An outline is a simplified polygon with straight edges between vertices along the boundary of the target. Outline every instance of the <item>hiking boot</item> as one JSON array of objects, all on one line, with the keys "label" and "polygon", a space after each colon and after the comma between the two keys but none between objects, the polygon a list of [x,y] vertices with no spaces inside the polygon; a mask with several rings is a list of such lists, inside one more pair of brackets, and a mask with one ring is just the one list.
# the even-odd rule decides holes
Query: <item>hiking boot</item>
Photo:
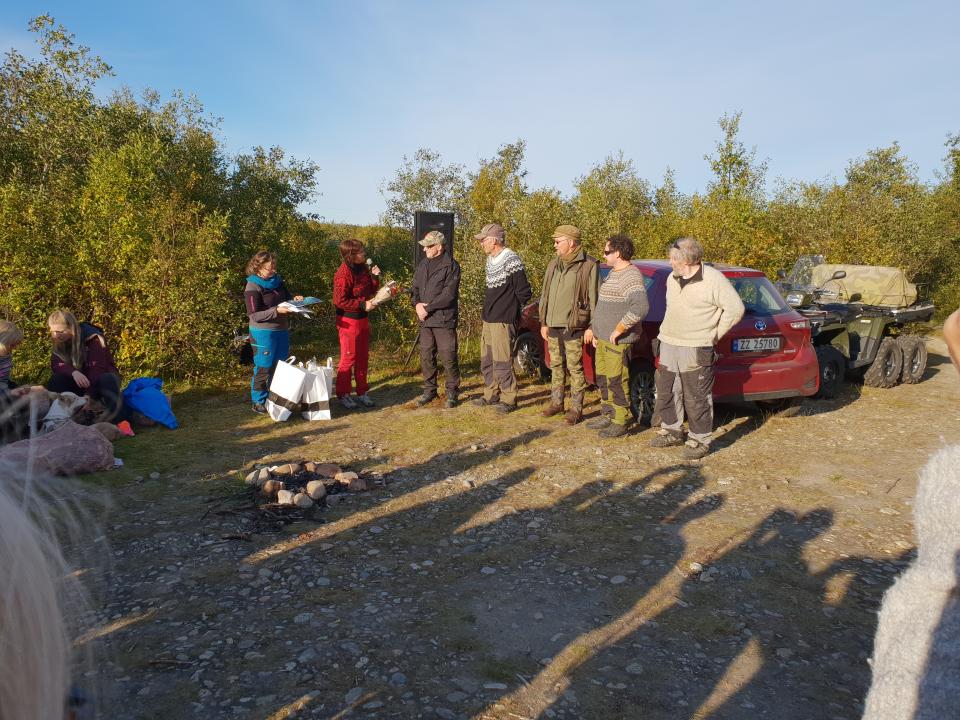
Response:
[{"label": "hiking boot", "polygon": [[347,410],[355,410],[359,408],[359,406],[356,401],[350,395],[347,395],[339,397],[339,401],[342,407]]},{"label": "hiking boot", "polygon": [[605,412],[597,417],[590,420],[585,423],[585,427],[595,430],[601,430],[611,425],[612,421],[610,417]]},{"label": "hiking boot", "polygon": [[650,446],[656,448],[662,448],[678,446],[684,444],[684,440],[682,436],[672,432],[666,431],[661,431],[650,441]]},{"label": "hiking boot", "polygon": [[517,404],[510,404],[502,402],[499,402],[492,405],[493,409],[499,414],[507,414],[513,411],[517,408]]},{"label": "hiking boot", "polygon": [[371,408],[375,407],[375,403],[366,392],[362,395],[357,396],[356,401],[362,406],[366,408]]},{"label": "hiking boot", "polygon": [[615,438],[626,434],[627,430],[626,424],[619,424],[610,422],[607,426],[599,431],[598,435],[603,438]]},{"label": "hiking boot", "polygon": [[472,400],[470,402],[471,405],[481,407],[485,407],[492,406],[498,404],[499,400],[493,400],[487,401],[484,397],[480,397]]},{"label": "hiking boot", "polygon": [[584,397],[583,393],[579,393],[571,396],[571,406],[564,417],[565,422],[569,425],[574,425],[580,422],[582,418],[583,401]]},{"label": "hiking boot", "polygon": [[541,416],[549,418],[564,412],[564,394],[561,388],[560,392],[552,391],[550,399],[546,407],[541,412]]},{"label": "hiking boot", "polygon": [[445,400],[444,407],[447,409],[452,409],[458,406],[459,403],[457,394],[448,394]]},{"label": "hiking boot", "polygon": [[419,396],[415,399],[414,404],[418,407],[423,407],[431,403],[437,396],[436,392],[429,391],[425,391]]},{"label": "hiking boot", "polygon": [[253,403],[252,407],[252,411],[258,414],[267,414],[268,412],[264,404],[262,403]]},{"label": "hiking boot", "polygon": [[687,440],[683,449],[683,455],[684,459],[700,459],[707,455],[710,452],[709,445],[693,440]]}]

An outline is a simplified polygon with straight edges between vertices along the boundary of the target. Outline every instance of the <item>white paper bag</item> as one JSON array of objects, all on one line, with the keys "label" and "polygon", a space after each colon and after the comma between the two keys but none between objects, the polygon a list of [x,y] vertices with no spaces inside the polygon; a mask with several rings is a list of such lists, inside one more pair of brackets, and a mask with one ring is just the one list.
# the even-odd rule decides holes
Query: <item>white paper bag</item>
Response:
[{"label": "white paper bag", "polygon": [[292,356],[285,361],[279,360],[270,385],[268,398],[265,405],[270,417],[277,421],[287,421],[293,412],[299,410],[303,387],[307,378],[307,372],[303,369],[294,365],[296,358]]},{"label": "white paper bag", "polygon": [[330,401],[333,390],[333,379],[334,373],[332,358],[328,358],[326,365],[318,365],[315,360],[309,361],[305,369],[307,374],[304,384],[301,397],[301,413],[303,418],[307,420],[331,420]]}]

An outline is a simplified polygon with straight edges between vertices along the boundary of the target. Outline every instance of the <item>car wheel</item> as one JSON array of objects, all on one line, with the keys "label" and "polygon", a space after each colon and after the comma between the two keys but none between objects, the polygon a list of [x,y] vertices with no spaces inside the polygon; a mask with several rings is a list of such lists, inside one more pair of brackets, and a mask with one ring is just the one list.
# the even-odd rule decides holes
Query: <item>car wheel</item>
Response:
[{"label": "car wheel", "polygon": [[883,338],[878,348],[876,356],[871,364],[864,374],[864,384],[873,387],[889,388],[895,386],[900,380],[904,357],[900,345],[894,337],[888,337]]},{"label": "car wheel", "polygon": [[549,369],[543,364],[542,347],[539,337],[535,337],[528,332],[519,336],[516,342],[514,356],[514,368],[517,376],[524,379],[546,379],[549,375]]},{"label": "car wheel", "polygon": [[829,345],[816,346],[816,353],[818,361],[820,381],[819,390],[813,397],[819,399],[829,399],[835,397],[839,392],[845,376],[846,360],[840,351]]},{"label": "car wheel", "polygon": [[631,367],[629,386],[630,407],[634,418],[639,424],[648,426],[652,424],[656,398],[655,393],[654,368],[645,363],[640,363]]},{"label": "car wheel", "polygon": [[901,382],[908,384],[914,384],[921,381],[927,367],[928,357],[926,345],[922,338],[914,335],[902,335],[897,338],[903,356],[901,376]]}]

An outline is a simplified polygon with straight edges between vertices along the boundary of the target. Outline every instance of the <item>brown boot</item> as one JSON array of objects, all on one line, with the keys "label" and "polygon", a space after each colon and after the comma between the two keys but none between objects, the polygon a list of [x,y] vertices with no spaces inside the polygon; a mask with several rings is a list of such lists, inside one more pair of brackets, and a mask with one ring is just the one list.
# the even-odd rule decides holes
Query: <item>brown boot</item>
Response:
[{"label": "brown boot", "polygon": [[582,418],[583,402],[584,397],[583,393],[571,395],[571,406],[564,418],[565,422],[570,425],[574,425],[580,422]]},{"label": "brown boot", "polygon": [[550,400],[547,406],[543,409],[541,413],[543,417],[552,417],[564,412],[564,397],[562,391],[558,393],[554,391],[551,394]]}]

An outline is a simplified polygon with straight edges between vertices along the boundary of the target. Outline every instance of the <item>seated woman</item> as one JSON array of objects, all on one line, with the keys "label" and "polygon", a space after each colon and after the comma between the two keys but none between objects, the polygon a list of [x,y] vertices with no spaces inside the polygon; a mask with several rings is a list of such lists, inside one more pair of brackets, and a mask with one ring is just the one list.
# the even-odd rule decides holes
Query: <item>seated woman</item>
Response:
[{"label": "seated woman", "polygon": [[120,377],[101,329],[89,323],[78,323],[71,311],[59,310],[49,315],[48,326],[53,344],[51,361],[52,377],[46,387],[53,392],[71,392],[83,396],[88,396],[101,402],[108,412],[108,418],[112,423],[124,419]]}]

